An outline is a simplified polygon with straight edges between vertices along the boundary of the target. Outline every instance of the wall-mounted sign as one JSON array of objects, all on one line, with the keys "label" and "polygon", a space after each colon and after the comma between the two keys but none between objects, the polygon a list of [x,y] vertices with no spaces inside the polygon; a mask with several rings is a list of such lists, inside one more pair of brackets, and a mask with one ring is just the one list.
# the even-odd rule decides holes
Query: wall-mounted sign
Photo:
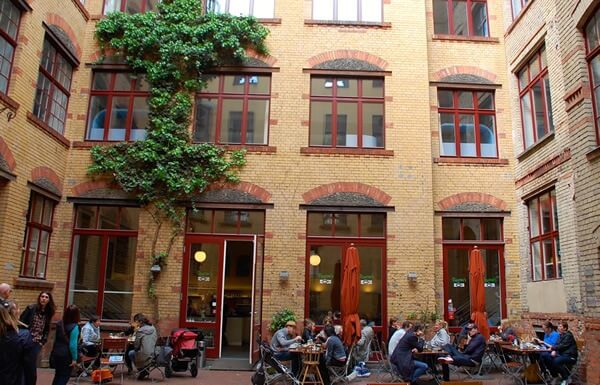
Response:
[{"label": "wall-mounted sign", "polygon": [[457,288],[462,288],[466,287],[466,278],[462,278],[452,277],[451,281],[452,285],[452,287]]}]

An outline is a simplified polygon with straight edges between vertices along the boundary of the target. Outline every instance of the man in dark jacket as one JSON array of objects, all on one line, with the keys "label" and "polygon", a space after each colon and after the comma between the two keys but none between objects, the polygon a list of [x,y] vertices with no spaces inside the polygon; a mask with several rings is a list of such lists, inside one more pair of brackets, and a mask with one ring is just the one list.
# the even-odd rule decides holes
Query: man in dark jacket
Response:
[{"label": "man in dark jacket", "polygon": [[444,350],[448,352],[450,356],[444,357],[440,357],[438,360],[442,365],[444,381],[449,381],[449,369],[448,365],[451,364],[458,366],[468,366],[472,367],[481,363],[486,346],[486,342],[484,337],[479,332],[476,324],[468,324],[467,327],[468,335],[466,345],[462,353],[456,347],[450,344],[445,346]]},{"label": "man in dark jacket", "polygon": [[423,350],[424,340],[421,338],[423,334],[423,326],[420,324],[415,324],[398,343],[390,359],[391,363],[400,376],[405,380],[410,381],[410,383],[414,384],[418,378],[426,372],[428,367],[426,363],[413,359],[413,353],[424,351]]},{"label": "man in dark jacket", "polygon": [[562,376],[563,381],[567,379],[569,375],[568,367],[576,363],[578,356],[577,346],[573,334],[569,331],[567,322],[563,322],[558,325],[559,338],[557,344],[551,347],[552,352],[549,354],[543,354],[541,358],[553,377]]}]

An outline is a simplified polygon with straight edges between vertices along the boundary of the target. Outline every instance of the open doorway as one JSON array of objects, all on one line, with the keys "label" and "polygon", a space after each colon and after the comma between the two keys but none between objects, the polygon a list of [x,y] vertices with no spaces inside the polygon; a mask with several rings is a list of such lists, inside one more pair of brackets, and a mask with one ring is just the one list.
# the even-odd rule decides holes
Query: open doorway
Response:
[{"label": "open doorway", "polygon": [[250,347],[251,333],[252,289],[254,245],[252,241],[226,241],[223,289],[221,358],[238,358],[247,359]]}]

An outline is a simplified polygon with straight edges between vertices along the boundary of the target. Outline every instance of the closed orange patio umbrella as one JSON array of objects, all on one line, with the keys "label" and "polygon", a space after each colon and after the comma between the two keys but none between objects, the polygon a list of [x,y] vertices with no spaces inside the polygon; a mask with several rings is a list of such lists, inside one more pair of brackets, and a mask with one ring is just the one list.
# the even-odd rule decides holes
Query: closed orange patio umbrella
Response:
[{"label": "closed orange patio umbrella", "polygon": [[343,331],[343,341],[348,347],[360,339],[361,331],[358,313],[359,295],[359,284],[360,262],[357,248],[353,244],[347,249],[342,272],[341,303],[341,307]]},{"label": "closed orange patio umbrella", "polygon": [[469,283],[471,306],[471,318],[478,327],[481,334],[489,341],[490,331],[487,318],[485,296],[485,288],[484,284],[485,276],[485,268],[481,252],[476,245],[469,255]]}]

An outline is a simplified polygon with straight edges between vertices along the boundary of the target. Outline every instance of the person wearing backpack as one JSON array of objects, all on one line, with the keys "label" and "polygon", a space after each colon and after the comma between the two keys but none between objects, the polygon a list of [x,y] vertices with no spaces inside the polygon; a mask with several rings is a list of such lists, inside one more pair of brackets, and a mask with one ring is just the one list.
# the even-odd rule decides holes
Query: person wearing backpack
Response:
[{"label": "person wearing backpack", "polygon": [[71,304],[64,311],[63,318],[57,322],[56,329],[56,335],[54,345],[50,357],[50,364],[55,370],[55,374],[52,385],[66,385],[69,381],[72,368],[77,365],[78,355],[78,347],[80,312],[78,306]]}]

